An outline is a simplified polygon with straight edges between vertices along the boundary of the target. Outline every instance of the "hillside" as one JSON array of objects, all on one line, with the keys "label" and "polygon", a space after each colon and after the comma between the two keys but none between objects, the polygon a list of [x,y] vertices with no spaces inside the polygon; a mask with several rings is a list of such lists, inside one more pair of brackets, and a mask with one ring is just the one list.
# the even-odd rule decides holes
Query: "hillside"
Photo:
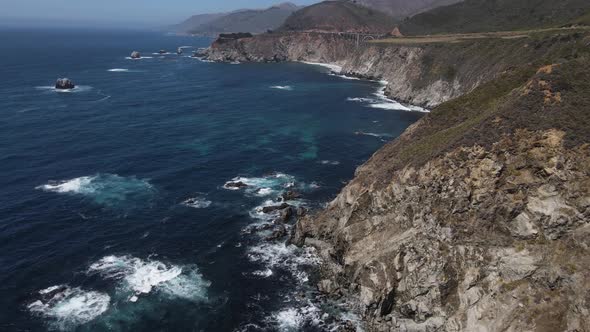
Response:
[{"label": "hillside", "polygon": [[326,1],[301,9],[290,16],[279,30],[282,31],[307,31],[311,30],[345,32],[364,32],[379,33],[390,32],[395,26],[395,20],[391,17],[381,12],[366,7],[343,1]]},{"label": "hillside", "polygon": [[352,2],[389,14],[389,15],[398,19],[403,19],[438,7],[450,5],[463,0],[353,0]]},{"label": "hillside", "polygon": [[193,27],[187,31],[193,34],[197,34],[216,35],[220,33],[227,33],[248,32],[256,34],[275,29],[282,25],[289,16],[294,12],[300,8],[292,3],[284,3],[266,9],[258,10],[242,10],[223,15]]},{"label": "hillside", "polygon": [[568,23],[585,14],[590,12],[590,0],[562,0],[558,1],[550,0],[467,0],[450,6],[437,8],[417,15],[404,21],[401,25],[400,29],[404,35],[421,35],[425,34],[500,31],[549,27],[563,25]]},{"label": "hillside", "polygon": [[187,33],[195,28],[227,15],[228,14],[222,13],[216,13],[212,14],[203,14],[195,15],[191,17],[179,24],[172,26],[166,29],[174,32],[183,33]]}]

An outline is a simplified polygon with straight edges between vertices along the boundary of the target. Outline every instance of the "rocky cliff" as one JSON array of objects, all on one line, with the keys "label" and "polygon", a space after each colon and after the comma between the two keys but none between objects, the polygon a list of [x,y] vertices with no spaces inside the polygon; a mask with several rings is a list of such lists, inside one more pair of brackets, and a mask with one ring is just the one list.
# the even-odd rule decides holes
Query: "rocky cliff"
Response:
[{"label": "rocky cliff", "polygon": [[590,35],[586,32],[573,31],[538,35],[523,39],[499,39],[440,45],[390,46],[369,45],[357,48],[339,36],[304,34],[249,38],[214,46],[207,53],[214,60],[264,61],[303,60],[341,64],[345,73],[389,80],[389,94],[414,103],[436,107],[401,136],[381,149],[355,173],[355,177],[325,209],[298,222],[291,242],[318,247],[325,261],[317,284],[321,291],[356,302],[370,331],[590,331],[590,124]]},{"label": "rocky cliff", "polygon": [[[541,36],[531,39],[489,39],[473,40],[460,43],[423,43],[406,45],[373,43],[362,40],[358,41],[354,35],[313,32],[262,34],[253,38],[242,38],[229,43],[214,42],[204,55],[207,59],[215,61],[266,62],[289,61],[304,61],[334,64],[343,67],[342,74],[389,81],[385,94],[400,101],[420,106],[431,107],[465,94],[481,84],[493,79],[510,68],[524,65],[542,57],[556,49],[561,49],[566,40],[559,43],[551,37]],[[574,38],[570,36],[558,38]]]}]

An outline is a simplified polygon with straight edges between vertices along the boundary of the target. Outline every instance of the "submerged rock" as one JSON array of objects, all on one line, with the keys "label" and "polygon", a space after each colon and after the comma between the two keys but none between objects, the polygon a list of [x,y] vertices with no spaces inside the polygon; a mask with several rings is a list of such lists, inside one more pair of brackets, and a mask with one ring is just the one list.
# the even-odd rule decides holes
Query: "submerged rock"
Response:
[{"label": "submerged rock", "polygon": [[61,78],[56,81],[55,88],[61,90],[65,90],[74,89],[75,87],[75,85],[70,79],[66,78]]},{"label": "submerged rock", "polygon": [[132,52],[130,57],[133,59],[139,59],[141,58],[141,54],[137,51],[134,51]]},{"label": "submerged rock", "polygon": [[225,187],[231,189],[240,189],[248,187],[248,185],[241,181],[236,181],[238,182],[229,182],[225,184]]}]

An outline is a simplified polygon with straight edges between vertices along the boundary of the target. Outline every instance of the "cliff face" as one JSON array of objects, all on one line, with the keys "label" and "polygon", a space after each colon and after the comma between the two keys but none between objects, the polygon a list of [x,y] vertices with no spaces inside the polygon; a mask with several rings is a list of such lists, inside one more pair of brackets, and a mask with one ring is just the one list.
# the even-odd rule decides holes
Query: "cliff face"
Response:
[{"label": "cliff face", "polygon": [[355,177],[325,209],[298,222],[292,241],[297,244],[317,246],[325,261],[318,282],[319,290],[356,301],[370,331],[590,331],[590,116],[590,34],[585,31],[538,35],[524,40],[488,40],[446,45],[396,46],[369,45],[355,50],[354,45],[335,36],[304,34],[243,39],[224,45],[215,45],[208,51],[211,60],[265,61],[302,60],[340,64],[346,73],[389,80],[389,94],[415,103],[438,106],[398,138],[381,149],[355,173]]},{"label": "cliff face", "polygon": [[357,300],[371,331],[586,331],[590,329],[590,241],[590,134],[590,99],[585,95],[589,92],[590,58],[570,60],[558,65],[543,66],[532,72],[528,69],[516,70],[478,88],[470,94],[439,106],[400,137],[380,150],[364,165],[358,169],[355,177],[325,210],[299,223],[293,240],[298,243],[318,246],[327,262],[317,287],[326,292],[350,296]]},{"label": "cliff face", "polygon": [[385,94],[400,101],[424,107],[433,107],[471,91],[482,83],[492,80],[505,71],[516,66],[522,66],[543,56],[556,46],[554,41],[543,38],[528,41],[521,39],[507,39],[477,40],[461,43],[402,45],[375,44],[361,41],[358,45],[355,38],[328,33],[297,32],[268,34],[221,43],[216,42],[206,51],[205,58],[216,61],[265,62],[290,61],[305,61],[335,64],[343,67],[342,74],[389,81]]}]

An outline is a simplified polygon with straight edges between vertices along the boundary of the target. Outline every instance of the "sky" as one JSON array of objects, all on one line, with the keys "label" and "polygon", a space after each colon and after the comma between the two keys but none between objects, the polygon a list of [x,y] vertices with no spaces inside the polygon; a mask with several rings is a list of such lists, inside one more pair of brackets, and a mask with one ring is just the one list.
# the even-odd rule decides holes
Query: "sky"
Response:
[{"label": "sky", "polygon": [[[228,11],[245,8],[264,8],[287,0],[0,0],[0,23],[9,24],[13,22],[35,21],[39,24],[46,22],[68,22],[72,24],[80,23],[93,24],[105,24],[112,23],[116,24],[135,23],[147,26],[151,25],[155,26],[178,23],[194,14],[220,12]],[[291,0],[289,1],[299,5],[308,5],[319,0]]]}]

